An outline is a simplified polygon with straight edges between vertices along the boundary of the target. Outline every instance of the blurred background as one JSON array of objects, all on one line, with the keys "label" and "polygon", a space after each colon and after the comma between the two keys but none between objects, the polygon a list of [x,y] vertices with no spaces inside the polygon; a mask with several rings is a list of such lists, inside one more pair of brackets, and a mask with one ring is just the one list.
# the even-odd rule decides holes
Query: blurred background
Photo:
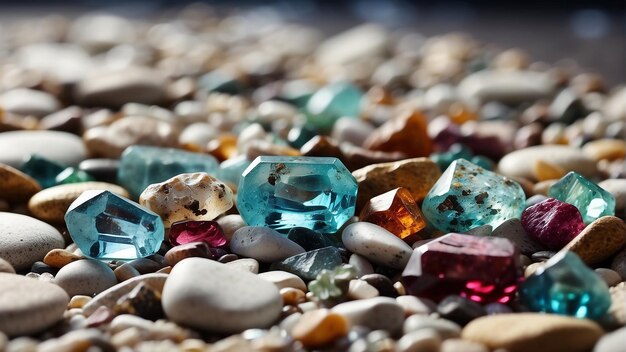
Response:
[{"label": "blurred background", "polygon": [[[267,20],[297,22],[315,27],[327,34],[336,33],[363,22],[379,22],[391,28],[412,28],[427,36],[457,31],[467,32],[483,43],[489,43],[501,48],[520,48],[528,52],[533,59],[553,64],[567,64],[572,60],[578,63],[583,69],[602,74],[610,86],[626,81],[626,0],[579,1],[575,0],[477,1],[431,1],[375,0],[335,1],[312,0],[272,1],[245,0],[231,1],[205,1],[217,14],[230,15],[236,13],[245,16],[262,17]],[[35,17],[61,15],[72,18],[86,12],[107,12],[131,18],[164,18],[197,1],[175,0],[132,1],[124,0],[41,0],[29,1],[5,0],[0,2],[0,32],[12,23],[25,17]]]}]

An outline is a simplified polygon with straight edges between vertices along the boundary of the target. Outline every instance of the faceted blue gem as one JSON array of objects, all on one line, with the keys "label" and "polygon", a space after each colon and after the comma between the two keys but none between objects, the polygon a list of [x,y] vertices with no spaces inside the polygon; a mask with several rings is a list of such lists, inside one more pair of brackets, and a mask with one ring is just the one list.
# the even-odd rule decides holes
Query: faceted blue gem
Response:
[{"label": "faceted blue gem", "polygon": [[267,226],[285,233],[295,226],[304,227],[323,233],[334,233],[349,219],[354,215],[357,190],[358,186],[355,178],[337,158],[325,157],[304,157],[262,156],[256,158],[243,174],[238,189],[237,206],[246,223],[251,226]]},{"label": "faceted blue gem", "polygon": [[148,185],[161,182],[175,176],[183,173],[204,172],[215,175],[219,166],[216,159],[210,155],[188,152],[170,148],[165,148],[142,146],[131,146],[124,151],[121,157],[118,172],[118,182],[129,191],[132,196],[136,198],[141,194]]},{"label": "faceted blue gem", "polygon": [[66,168],[64,166],[33,153],[25,162],[21,167],[21,171],[35,179],[44,188],[48,188],[57,184],[56,177]]},{"label": "faceted blue gem", "polygon": [[219,168],[218,178],[224,181],[230,182],[234,185],[238,185],[240,181],[242,173],[244,172],[251,163],[251,161],[244,155],[239,155],[223,161],[220,165]]},{"label": "faceted blue gem", "polygon": [[533,311],[552,313],[590,319],[600,318],[606,313],[611,304],[611,297],[608,287],[601,277],[583,263],[577,255],[568,251],[561,251],[551,258],[533,274],[527,278],[520,288],[520,298],[527,307]]},{"label": "faceted blue gem", "polygon": [[164,225],[159,215],[129,200],[107,191],[94,191],[85,191],[70,206],[64,217],[71,237],[84,254],[93,258],[110,260],[117,259],[134,259],[148,256],[156,253],[159,249],[164,237]]}]

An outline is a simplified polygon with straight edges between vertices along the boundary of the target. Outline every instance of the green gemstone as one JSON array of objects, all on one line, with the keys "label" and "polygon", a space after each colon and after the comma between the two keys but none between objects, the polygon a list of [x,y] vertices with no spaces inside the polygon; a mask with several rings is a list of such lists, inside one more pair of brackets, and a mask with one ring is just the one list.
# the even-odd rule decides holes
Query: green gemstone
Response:
[{"label": "green gemstone", "polygon": [[48,188],[54,186],[56,183],[56,177],[64,170],[64,166],[38,155],[33,154],[25,161],[20,170],[35,179],[44,188]]},{"label": "green gemstone", "polygon": [[594,183],[574,171],[570,172],[549,188],[548,196],[573,205],[579,210],[583,218],[584,223],[588,224],[601,217],[615,214],[615,199],[613,195]]},{"label": "green gemstone", "polygon": [[79,183],[83,182],[96,181],[91,175],[86,172],[72,167],[68,167],[56,176],[55,181],[56,184],[62,184]]},{"label": "green gemstone", "polygon": [[311,97],[307,104],[307,122],[315,127],[324,130],[330,130],[336,121],[342,116],[359,117],[361,106],[361,101],[363,94],[361,90],[353,84],[346,82],[336,82],[328,85],[322,88]]}]

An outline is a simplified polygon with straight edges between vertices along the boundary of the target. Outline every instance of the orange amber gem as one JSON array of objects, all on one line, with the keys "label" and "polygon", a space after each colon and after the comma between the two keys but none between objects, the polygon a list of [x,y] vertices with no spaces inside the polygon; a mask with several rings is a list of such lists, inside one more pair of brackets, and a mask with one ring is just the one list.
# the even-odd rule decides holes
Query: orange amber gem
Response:
[{"label": "orange amber gem", "polygon": [[451,120],[455,123],[459,125],[469,121],[475,121],[480,117],[466,106],[459,103],[455,103],[450,106],[448,110],[448,114]]},{"label": "orange amber gem", "polygon": [[372,198],[366,205],[361,212],[360,217],[361,221],[373,223],[384,228],[398,237],[404,240],[415,234],[426,227],[426,222],[422,213],[411,194],[406,188],[400,187]]},{"label": "orange amber gem", "polygon": [[226,134],[212,140],[208,143],[207,148],[208,153],[212,155],[221,162],[230,158],[237,154],[237,136],[230,134]]},{"label": "orange amber gem", "polygon": [[429,156],[433,150],[433,143],[427,132],[427,119],[424,115],[417,111],[408,110],[397,116],[385,123],[372,133],[363,143],[364,148],[377,151],[392,152],[400,152],[405,154],[409,157]]}]

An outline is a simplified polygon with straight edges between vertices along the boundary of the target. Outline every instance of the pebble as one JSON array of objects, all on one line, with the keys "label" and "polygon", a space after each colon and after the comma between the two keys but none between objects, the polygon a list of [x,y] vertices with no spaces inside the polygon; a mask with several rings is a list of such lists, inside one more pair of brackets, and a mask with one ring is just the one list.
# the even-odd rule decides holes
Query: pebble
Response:
[{"label": "pebble", "polygon": [[78,255],[64,249],[54,249],[49,251],[43,259],[43,262],[53,268],[59,269],[70,263],[78,260],[85,259],[85,257]]},{"label": "pebble", "polygon": [[512,218],[507,220],[501,224],[492,232],[492,236],[506,238],[512,242],[520,251],[522,254],[529,255],[541,251],[545,249],[542,245],[533,240],[526,232],[523,227],[520,219],[516,218]]},{"label": "pebble", "polygon": [[593,178],[597,173],[597,166],[595,161],[581,153],[580,149],[568,146],[554,145],[540,145],[517,150],[510,153],[503,157],[498,164],[498,169],[500,173],[506,176],[523,178],[536,180],[533,170],[534,165],[537,160],[541,160],[562,169],[566,172],[575,171],[588,178]]},{"label": "pebble", "polygon": [[49,327],[61,319],[68,303],[69,298],[65,291],[53,284],[40,281],[9,273],[0,273],[0,331],[10,336],[34,334]]},{"label": "pebble", "polygon": [[346,294],[349,299],[356,300],[372,298],[379,296],[378,290],[373,286],[363,280],[350,280],[348,290]]},{"label": "pebble", "polygon": [[509,104],[515,104],[545,98],[549,98],[553,93],[555,88],[555,84],[548,74],[539,72],[527,71],[505,71],[483,70],[469,75],[462,80],[457,87],[458,95],[469,103],[483,103],[491,101],[496,101]]},{"label": "pebble", "polygon": [[595,271],[605,282],[609,287],[614,286],[622,282],[624,280],[623,279],[620,275],[620,274],[613,270],[605,268],[596,268]]},{"label": "pebble", "polygon": [[440,350],[442,339],[435,331],[428,329],[414,331],[404,335],[398,340],[396,348],[398,352],[439,352]]},{"label": "pebble", "polygon": [[622,219],[626,218],[626,179],[608,179],[598,183],[599,186],[610,193],[615,197],[616,205],[615,210],[616,214],[622,214]]},{"label": "pebble", "polygon": [[623,159],[626,155],[626,141],[614,139],[599,139],[586,143],[582,148],[582,152],[587,156],[596,161],[605,160],[614,160]]},{"label": "pebble", "polygon": [[460,339],[449,339],[442,342],[440,352],[489,352],[489,349],[485,345],[478,343],[466,340]]},{"label": "pebble", "polygon": [[372,262],[389,267],[397,269],[404,269],[412,253],[412,248],[403,241],[383,228],[370,223],[358,222],[347,226],[342,233],[342,241],[345,247],[352,252],[363,256]]},{"label": "pebble", "polygon": [[319,309],[304,313],[301,318],[295,325],[291,331],[291,334],[295,340],[301,342],[304,347],[310,349],[314,349],[328,345],[334,341],[347,335],[349,331],[350,325],[347,319],[341,315],[325,309]]},{"label": "pebble", "polygon": [[333,307],[331,311],[346,317],[352,326],[364,326],[372,330],[384,330],[393,334],[401,330],[404,319],[404,312],[401,306],[397,303],[395,299],[387,297],[377,297],[375,298],[365,299],[347,302],[339,304]]},{"label": "pebble", "polygon": [[165,259],[168,265],[173,267],[179,262],[187,258],[195,257],[212,259],[216,259],[211,252],[211,248],[209,246],[206,242],[192,242],[176,246],[167,251],[165,255]]},{"label": "pebble", "polygon": [[408,317],[404,322],[403,329],[404,334],[408,334],[415,331],[432,330],[436,331],[437,333],[442,339],[455,338],[461,336],[461,327],[457,324],[451,321],[430,316],[417,314]]},{"label": "pebble", "polygon": [[98,294],[107,289],[117,284],[117,279],[114,273],[107,265],[100,261],[91,259],[85,259],[72,262],[62,267],[55,277],[54,282],[66,291],[70,297],[76,295],[85,295],[92,296]]},{"label": "pebble", "polygon": [[216,220],[218,224],[219,224],[223,231],[224,235],[228,241],[231,241],[232,237],[237,230],[241,228],[247,226],[240,214],[230,214],[221,217]]},{"label": "pebble", "polygon": [[604,335],[598,342],[594,348],[592,352],[622,352],[626,343],[626,326],[619,329]]},{"label": "pebble", "polygon": [[392,281],[387,277],[381,274],[373,273],[375,274],[370,274],[362,276],[361,279],[377,289],[378,293],[382,296],[394,298],[398,296],[398,293]]},{"label": "pebble", "polygon": [[37,154],[47,159],[66,165],[76,165],[86,157],[86,150],[80,137],[66,132],[48,131],[13,131],[0,133],[0,163],[19,168],[27,157],[33,154]]},{"label": "pebble", "polygon": [[238,229],[233,235],[230,244],[230,248],[232,252],[238,255],[255,259],[261,262],[265,262],[269,263],[279,261],[295,255],[305,253],[304,249],[294,242],[284,237],[276,231],[270,228],[264,227],[255,227],[248,226]]},{"label": "pebble", "polygon": [[71,298],[69,304],[68,302],[68,307],[69,309],[78,308],[83,308],[85,304],[86,304],[92,299],[90,296],[80,295],[76,295]]},{"label": "pebble", "polygon": [[3,225],[0,228],[0,257],[8,262],[18,271],[29,269],[34,262],[41,261],[50,250],[57,248],[63,248],[65,244],[63,237],[55,228],[41,221],[28,216],[11,213],[0,212],[0,223]]},{"label": "pebble", "polygon": [[28,208],[35,217],[44,221],[54,223],[63,223],[65,214],[70,206],[84,191],[91,190],[106,190],[127,198],[130,197],[128,192],[124,188],[110,183],[100,182],[83,182],[79,183],[73,183],[54,186],[41,191],[32,196],[28,203]]},{"label": "pebble", "polygon": [[15,270],[11,264],[5,260],[1,258],[0,259],[0,273],[11,273],[15,274]]},{"label": "pebble", "polygon": [[46,115],[53,113],[61,108],[61,103],[52,95],[46,92],[38,90],[22,88],[17,88],[5,92],[0,95],[0,107],[5,111],[23,116],[34,116],[38,118],[41,118]]},{"label": "pebble", "polygon": [[134,267],[129,263],[124,263],[118,267],[114,270],[114,274],[118,282],[122,282],[141,275],[141,273]]},{"label": "pebble", "polygon": [[611,269],[617,272],[622,278],[626,278],[626,249],[624,249],[617,254],[616,254],[611,263]]},{"label": "pebble", "polygon": [[33,195],[41,190],[41,187],[36,180],[24,173],[10,166],[4,164],[0,164],[0,199],[10,202],[25,202]]},{"label": "pebble", "polygon": [[294,274],[284,271],[273,270],[275,271],[269,271],[258,274],[258,277],[264,280],[274,283],[279,289],[286,288],[295,288],[307,292],[307,286],[301,278]]},{"label": "pebble", "polygon": [[249,272],[255,274],[259,274],[259,263],[257,260],[250,258],[244,258],[242,259],[238,259],[225,263],[228,266],[234,269]]},{"label": "pebble", "polygon": [[415,314],[422,315],[427,315],[431,313],[436,310],[436,305],[431,301],[427,299],[419,298],[415,296],[407,295],[402,295],[395,298],[398,303],[404,310],[407,317]]},{"label": "pebble", "polygon": [[392,162],[375,164],[367,166],[352,172],[358,183],[357,204],[357,213],[373,197],[399,187],[403,187],[409,190],[417,202],[423,200],[430,189],[441,176],[441,172],[436,164],[428,158],[415,158]]},{"label": "pebble", "polygon": [[463,326],[467,324],[471,321],[487,314],[486,310],[479,304],[468,299],[456,295],[452,295],[445,298],[438,304],[437,311],[442,318],[453,321],[458,324]]},{"label": "pebble", "polygon": [[594,265],[612,257],[623,248],[626,243],[626,225],[623,220],[613,216],[604,216],[594,221],[582,230],[565,248],[575,253],[588,265]]},{"label": "pebble", "polygon": [[[510,352],[535,351],[573,352],[590,350],[603,334],[602,328],[593,321],[549,314],[529,313],[519,313],[517,314],[503,314],[484,317],[474,320],[463,329],[462,338],[472,341],[482,343],[491,349],[505,349]],[[506,329],[501,328],[506,325]]]},{"label": "pebble", "polygon": [[[276,286],[252,274],[232,269],[223,264],[205,259],[195,258],[190,258],[179,263],[172,271],[163,289],[162,300],[163,308],[169,319],[175,322],[208,331],[224,333],[233,333],[240,332],[246,329],[268,327],[279,317],[282,307],[282,299]],[[205,314],[197,314],[198,310]]]},{"label": "pebble", "polygon": [[352,265],[356,269],[357,273],[357,277],[361,277],[365,275],[372,274],[375,272],[370,262],[364,257],[358,254],[352,254],[349,259],[348,264]]},{"label": "pebble", "polygon": [[100,306],[112,308],[121,297],[129,293],[137,286],[142,283],[146,284],[155,290],[160,293],[163,289],[165,282],[168,277],[168,274],[155,273],[138,276],[119,283],[98,294],[89,302],[83,307],[83,314],[88,317],[94,313]]}]

